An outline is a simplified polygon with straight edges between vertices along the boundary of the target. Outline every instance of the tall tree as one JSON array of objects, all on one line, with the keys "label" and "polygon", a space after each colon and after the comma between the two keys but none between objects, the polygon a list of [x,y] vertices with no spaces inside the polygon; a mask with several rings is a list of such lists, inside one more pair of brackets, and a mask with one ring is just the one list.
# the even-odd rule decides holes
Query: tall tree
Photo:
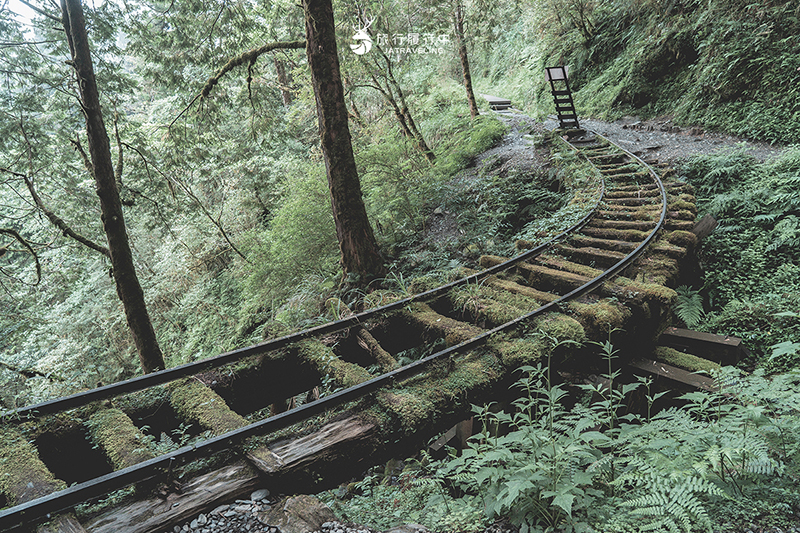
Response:
[{"label": "tall tree", "polygon": [[102,223],[107,238],[113,273],[118,295],[124,307],[126,318],[136,345],[143,371],[147,373],[164,368],[164,360],[144,300],[144,294],[136,274],[123,215],[122,206],[116,181],[108,136],[102,115],[98,90],[91,58],[83,10],[79,0],[61,0],[62,22],[67,38],[71,54],[71,63],[76,73],[82,109],[85,115],[89,150],[97,195],[100,199]]},{"label": "tall tree", "polygon": [[306,51],[315,95],[321,141],[331,198],[334,220],[341,253],[341,265],[345,274],[356,274],[364,280],[381,276],[384,272],[384,266],[365,208],[353,151],[338,57],[332,4],[331,0],[303,0],[306,32]]},{"label": "tall tree", "polygon": [[473,90],[472,86],[472,82],[464,31],[464,7],[461,0],[455,0],[455,5],[453,17],[454,19],[454,26],[456,38],[462,70],[463,81],[466,92],[470,110],[471,117],[474,118],[478,116],[479,112]]}]

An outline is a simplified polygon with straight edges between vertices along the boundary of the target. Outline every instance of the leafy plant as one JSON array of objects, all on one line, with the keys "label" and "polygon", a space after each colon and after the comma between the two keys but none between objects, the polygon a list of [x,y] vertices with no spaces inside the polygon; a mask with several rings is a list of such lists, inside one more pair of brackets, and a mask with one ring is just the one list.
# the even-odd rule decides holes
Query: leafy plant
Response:
[{"label": "leafy plant", "polygon": [[704,313],[701,292],[688,286],[683,285],[676,288],[677,298],[675,303],[673,309],[678,318],[689,328],[694,328],[701,322]]}]

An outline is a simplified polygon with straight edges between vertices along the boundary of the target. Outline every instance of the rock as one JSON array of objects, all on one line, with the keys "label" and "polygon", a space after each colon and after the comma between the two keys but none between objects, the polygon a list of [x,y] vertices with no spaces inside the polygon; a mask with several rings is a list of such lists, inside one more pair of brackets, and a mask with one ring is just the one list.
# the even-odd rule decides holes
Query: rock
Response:
[{"label": "rock", "polygon": [[313,496],[302,495],[288,498],[273,506],[271,510],[257,514],[261,523],[276,527],[283,533],[303,533],[320,530],[323,523],[336,521],[336,517],[330,509]]},{"label": "rock", "polygon": [[397,526],[385,531],[384,533],[429,533],[426,527],[420,524],[410,523],[412,524],[401,525],[403,526]]},{"label": "rock", "polygon": [[190,522],[189,528],[193,530],[198,528],[199,525],[197,520],[195,519]]},{"label": "rock", "polygon": [[266,499],[270,494],[270,490],[263,488],[265,489],[259,489],[250,494],[250,499],[253,501],[257,501]]},{"label": "rock", "polygon": [[208,519],[206,515],[204,514],[200,514],[196,520],[199,526],[204,526],[208,523]]}]

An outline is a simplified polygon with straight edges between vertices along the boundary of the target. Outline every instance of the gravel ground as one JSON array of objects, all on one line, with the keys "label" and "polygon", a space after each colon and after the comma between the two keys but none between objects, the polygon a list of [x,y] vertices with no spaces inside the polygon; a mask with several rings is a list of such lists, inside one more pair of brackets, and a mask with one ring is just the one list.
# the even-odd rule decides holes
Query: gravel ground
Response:
[{"label": "gravel ground", "polygon": [[[635,117],[624,117],[612,123],[591,119],[580,119],[581,127],[591,130],[619,143],[623,147],[646,159],[673,163],[697,154],[709,154],[728,148],[746,147],[747,152],[760,161],[768,160],[780,154],[782,147],[746,140],[728,135],[706,132],[698,128],[684,129],[676,126],[667,118],[659,118],[643,121]],[[544,124],[549,128],[554,128],[557,124],[556,117],[552,115]]]}]

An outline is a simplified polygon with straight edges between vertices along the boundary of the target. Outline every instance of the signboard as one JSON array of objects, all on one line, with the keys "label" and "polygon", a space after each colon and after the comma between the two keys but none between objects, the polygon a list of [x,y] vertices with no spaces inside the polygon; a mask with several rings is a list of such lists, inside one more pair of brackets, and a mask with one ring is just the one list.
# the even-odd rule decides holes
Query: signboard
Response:
[{"label": "signboard", "polygon": [[546,67],[546,79],[549,83],[551,81],[564,80],[568,79],[569,66],[558,66],[556,67]]}]

